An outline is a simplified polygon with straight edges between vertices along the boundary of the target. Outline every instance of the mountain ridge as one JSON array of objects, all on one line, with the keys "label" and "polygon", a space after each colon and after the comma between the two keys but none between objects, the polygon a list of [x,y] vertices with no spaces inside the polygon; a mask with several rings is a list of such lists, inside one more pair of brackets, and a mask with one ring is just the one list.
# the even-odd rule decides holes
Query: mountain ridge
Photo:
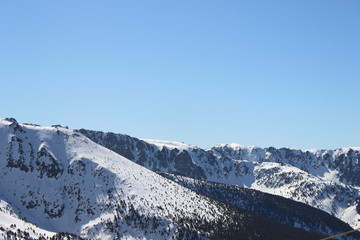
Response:
[{"label": "mountain ridge", "polygon": [[[2,202],[1,214],[10,214],[7,206],[11,205],[12,216],[20,226],[16,226],[0,221],[0,236],[6,236],[18,227],[17,234],[25,239],[29,232],[33,232],[33,237],[42,236],[49,238],[75,238],[79,237],[94,239],[171,239],[240,239],[300,239],[304,237],[317,240],[321,235],[289,227],[246,211],[201,195],[133,162],[111,150],[97,144],[78,132],[60,126],[46,127],[29,124],[20,124],[11,119],[9,120],[0,120],[0,135],[1,139],[0,150],[0,198]],[[182,156],[186,161],[187,157],[178,151],[174,151],[174,157]],[[44,232],[36,234],[40,227]],[[57,231],[61,235],[54,235]]]},{"label": "mountain ridge", "polygon": [[131,137],[127,135],[81,129],[77,130],[97,143],[115,151],[121,155],[125,155],[131,160],[149,169],[162,172],[174,172],[191,178],[248,187],[299,201],[320,209],[338,217],[355,228],[360,228],[360,208],[359,204],[360,186],[360,151],[356,148],[341,148],[333,150],[296,150],[284,148],[279,149],[273,148],[244,147],[236,144],[222,144],[205,150],[194,146],[179,143],[180,148],[176,148],[176,142],[171,142],[171,147],[167,144],[152,144],[155,140],[147,140]]}]

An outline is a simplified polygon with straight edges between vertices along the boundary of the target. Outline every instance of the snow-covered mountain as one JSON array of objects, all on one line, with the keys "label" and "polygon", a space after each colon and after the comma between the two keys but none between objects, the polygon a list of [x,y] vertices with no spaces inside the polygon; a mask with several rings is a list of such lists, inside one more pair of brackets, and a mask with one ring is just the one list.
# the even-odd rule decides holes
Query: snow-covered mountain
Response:
[{"label": "snow-covered mountain", "polygon": [[360,148],[342,148],[334,150],[298,150],[286,148],[276,149],[272,147],[268,148],[248,147],[235,144],[229,144],[219,145],[206,150],[181,143],[152,140],[140,139],[121,134],[107,133],[82,129],[78,131],[87,136],[95,142],[110,149],[147,168],[155,171],[175,173],[192,178],[239,186],[243,186],[292,199],[309,205],[325,211],[348,223],[355,228],[360,228]]},{"label": "snow-covered mountain", "polygon": [[251,183],[250,187],[261,191],[275,194],[299,201],[323,210],[339,218],[348,223],[355,228],[360,228],[360,148],[342,148],[334,150],[297,150],[285,148],[277,149],[271,147],[269,148],[245,147],[234,144],[227,145],[220,145],[208,150],[212,152],[218,159],[224,159],[232,161],[244,161],[249,160],[254,165],[253,174],[255,181]]},{"label": "snow-covered mountain", "polygon": [[[235,206],[221,202],[195,192],[127,159],[127,154],[121,155],[92,141],[81,133],[59,126],[45,127],[29,124],[18,124],[15,119],[5,119],[0,121],[0,239],[37,239],[42,237],[52,239],[75,239],[79,238],[92,239],[293,239],[319,239],[320,235],[287,226],[247,211]],[[175,153],[174,168],[190,167],[190,171],[202,173],[202,168],[189,162],[185,151],[175,149],[177,145],[169,152]],[[119,149],[132,153],[130,144],[118,145]],[[159,145],[142,142],[146,146],[159,147]],[[148,162],[148,157],[143,156],[143,162]],[[146,154],[152,153],[144,150]],[[185,161],[178,162],[180,158]]]}]

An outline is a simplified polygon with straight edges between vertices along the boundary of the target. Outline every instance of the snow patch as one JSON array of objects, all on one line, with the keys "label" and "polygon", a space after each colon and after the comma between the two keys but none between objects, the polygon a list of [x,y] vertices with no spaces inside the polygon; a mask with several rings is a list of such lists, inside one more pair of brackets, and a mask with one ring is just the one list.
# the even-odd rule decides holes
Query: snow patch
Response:
[{"label": "snow patch", "polygon": [[178,150],[182,150],[191,148],[195,148],[195,146],[192,146],[181,142],[171,141],[158,140],[148,139],[139,139],[146,142],[150,144],[156,145],[157,147],[161,148],[165,147],[171,149],[171,150],[177,148]]}]

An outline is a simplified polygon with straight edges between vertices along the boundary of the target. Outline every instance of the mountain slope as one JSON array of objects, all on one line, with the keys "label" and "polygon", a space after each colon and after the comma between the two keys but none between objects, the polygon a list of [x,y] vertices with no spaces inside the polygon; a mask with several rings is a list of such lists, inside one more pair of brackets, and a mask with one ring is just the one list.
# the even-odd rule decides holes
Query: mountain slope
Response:
[{"label": "mountain slope", "polygon": [[[162,173],[160,174],[188,188],[217,200],[237,206],[241,208],[269,218],[281,223],[290,225],[291,226],[304,229],[311,232],[316,232],[330,236],[351,230],[351,227],[335,217],[323,211],[295,201],[274,195],[247,188],[194,179],[174,174]],[[356,232],[343,238],[344,239],[348,238],[360,239],[360,233]]]},{"label": "mountain slope", "polygon": [[359,202],[360,190],[359,184],[360,180],[360,148],[345,148],[334,150],[297,150],[285,148],[280,149],[270,148],[245,147],[235,144],[220,145],[206,150],[181,143],[140,139],[121,134],[109,133],[82,129],[78,131],[85,135],[95,142],[118,153],[139,164],[154,171],[178,173],[185,176],[198,179],[239,186],[244,186],[292,199],[309,205],[325,211],[343,220],[355,228],[360,228],[360,206]]},{"label": "mountain slope", "polygon": [[[2,210],[1,214],[22,219],[31,224],[34,235],[45,234],[51,237],[56,232],[64,232],[85,238],[98,239],[208,239],[319,239],[319,235],[288,227],[233,206],[203,196],[136,164],[112,151],[98,145],[83,135],[63,127],[43,127],[26,124],[18,124],[14,119],[0,120],[0,199],[5,209],[11,209],[12,215]],[[6,222],[0,222],[0,227],[6,231]],[[22,232],[30,230],[24,222]]]}]

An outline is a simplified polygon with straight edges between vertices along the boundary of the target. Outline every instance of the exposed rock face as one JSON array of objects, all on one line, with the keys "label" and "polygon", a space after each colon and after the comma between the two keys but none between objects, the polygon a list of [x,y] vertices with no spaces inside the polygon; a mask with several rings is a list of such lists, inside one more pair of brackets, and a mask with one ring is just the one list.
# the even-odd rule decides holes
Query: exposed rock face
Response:
[{"label": "exposed rock face", "polygon": [[183,150],[176,148],[159,147],[140,139],[121,134],[107,133],[96,131],[91,131],[80,128],[79,132],[90,138],[95,142],[147,168],[157,171],[175,172],[199,179],[206,179],[206,175],[203,169],[195,163],[193,161],[191,155],[187,150]]},{"label": "exposed rock face", "polygon": [[63,172],[63,167],[61,163],[47,150],[45,146],[42,146],[38,152],[37,154],[36,165],[36,169],[39,173],[39,177],[42,178],[45,176],[49,178],[54,178],[58,179]]}]

